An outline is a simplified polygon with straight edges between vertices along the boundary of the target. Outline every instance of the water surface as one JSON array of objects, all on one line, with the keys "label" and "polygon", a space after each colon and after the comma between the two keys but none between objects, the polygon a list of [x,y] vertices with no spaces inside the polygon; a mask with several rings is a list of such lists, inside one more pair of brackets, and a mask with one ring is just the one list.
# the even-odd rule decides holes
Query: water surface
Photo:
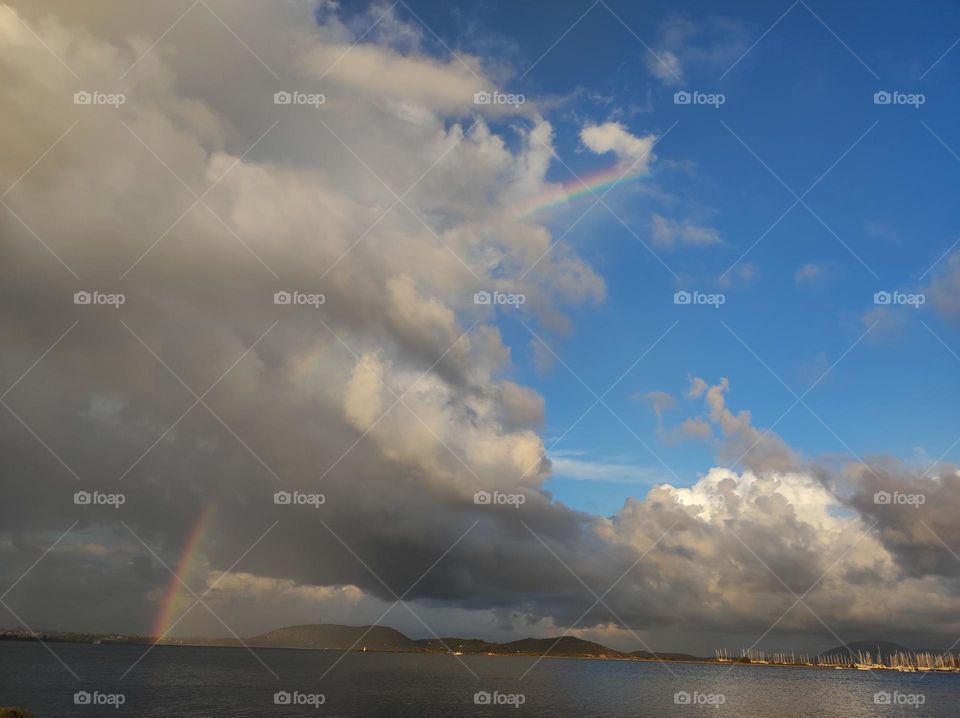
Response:
[{"label": "water surface", "polygon": [[[245,649],[157,646],[124,677],[120,678],[144,653],[146,646],[52,643],[48,645],[80,679],[76,679],[38,642],[0,641],[0,705],[30,708],[40,718],[70,716],[133,716],[148,718],[179,716],[237,717],[270,716],[398,717],[471,716],[576,716],[661,718],[665,716],[735,716],[739,718],[800,717],[945,716],[960,715],[960,675],[911,674],[790,668],[736,666],[546,658],[522,677],[536,659],[527,657],[454,656],[271,649],[256,649],[262,664]],[[123,706],[74,704],[74,694],[82,690],[102,701],[122,694]],[[276,705],[274,695],[279,692],[304,702],[300,705]],[[877,705],[874,696],[879,692],[895,701],[909,701],[901,705]],[[476,693],[501,700],[502,705],[476,705]],[[691,705],[676,704],[680,700],[690,697]]]}]

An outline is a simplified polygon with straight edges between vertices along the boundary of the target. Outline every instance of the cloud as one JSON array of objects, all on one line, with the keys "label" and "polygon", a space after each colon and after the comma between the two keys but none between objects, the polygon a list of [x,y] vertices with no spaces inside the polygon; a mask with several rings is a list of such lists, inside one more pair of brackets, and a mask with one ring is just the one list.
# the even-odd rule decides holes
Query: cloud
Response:
[{"label": "cloud", "polygon": [[[721,461],[743,466],[756,473],[799,471],[804,468],[803,460],[782,439],[770,430],[763,431],[753,426],[751,412],[745,409],[735,413],[728,408],[726,396],[730,388],[729,381],[723,377],[718,384],[712,385],[700,377],[690,377],[690,385],[684,396],[688,399],[703,399],[707,415],[687,418],[678,426],[664,433],[663,438],[674,441],[690,438],[706,441],[714,446]],[[719,438],[715,439],[714,428],[719,432]]]},{"label": "cloud", "polygon": [[608,122],[598,125],[587,125],[580,131],[580,137],[585,146],[593,152],[598,154],[613,153],[622,164],[633,167],[635,171],[642,172],[648,171],[649,165],[656,159],[651,150],[656,141],[656,135],[650,134],[640,137],[631,134],[620,122]]},{"label": "cloud", "polygon": [[655,77],[663,82],[670,84],[683,81],[683,71],[679,57],[673,52],[669,50],[662,50],[655,56],[652,55],[646,58],[646,63],[649,70]]},{"label": "cloud", "polygon": [[[506,142],[469,103],[478,81],[459,62],[424,56],[406,36],[417,26],[404,23],[393,43],[381,30],[378,47],[363,41],[341,58],[322,84],[326,102],[318,107],[273,104],[278,89],[314,91],[331,53],[362,39],[333,15],[314,29],[308,10],[234,3],[221,15],[280,80],[199,5],[153,51],[126,43],[129,36],[159,37],[171,21],[162,13],[74,13],[69,5],[32,3],[15,6],[44,43],[10,12],[0,13],[0,40],[8,50],[0,64],[6,120],[0,174],[10,207],[46,241],[49,251],[9,212],[0,213],[2,247],[21,277],[3,285],[2,374],[16,378],[75,320],[80,322],[5,399],[43,443],[7,413],[0,441],[16,479],[0,511],[7,536],[21,537],[7,549],[4,576],[12,579],[37,558],[33,548],[80,517],[80,536],[107,534],[106,545],[133,541],[112,513],[76,509],[71,500],[77,488],[126,492],[124,522],[170,563],[178,557],[202,507],[213,506],[217,518],[203,545],[210,572],[227,568],[276,519],[281,523],[238,568],[259,579],[308,587],[350,586],[389,599],[382,585],[312,516],[273,505],[276,489],[324,492],[327,525],[391,586],[409,585],[471,524],[477,488],[527,489],[538,508],[576,534],[583,519],[538,492],[550,469],[536,430],[543,421],[543,398],[506,377],[511,355],[498,330],[472,303],[475,290],[515,291],[527,269],[545,255],[522,281],[528,321],[562,326],[565,307],[603,297],[603,281],[570,250],[549,252],[550,232],[509,212],[517,197],[544,192],[553,131],[542,116]],[[127,576],[122,563],[93,567],[44,561],[76,579],[71,621],[148,631],[169,576],[145,554]],[[461,581],[434,575],[420,585],[427,597],[476,595],[489,574],[493,603],[512,592],[489,565]],[[113,314],[71,303],[78,289],[124,292],[126,303]],[[74,105],[73,93],[86,87],[125,92],[121,108]],[[319,307],[273,304],[277,290],[324,294]],[[80,570],[117,576],[117,596],[99,598]],[[43,572],[17,587],[20,607],[51,587]],[[55,601],[44,599],[29,619],[63,626]],[[497,518],[477,528],[488,537],[498,533]],[[247,611],[270,613],[264,598]]]},{"label": "cloud", "polygon": [[950,320],[960,319],[960,252],[953,252],[946,260],[933,274],[933,278],[929,285],[924,291],[930,295],[933,305],[937,311]]},{"label": "cloud", "polygon": [[651,391],[645,393],[632,395],[632,398],[639,399],[649,404],[653,409],[658,419],[661,419],[663,412],[677,407],[677,399],[672,395],[663,391]]},{"label": "cloud", "polygon": [[[143,54],[173,21],[164,5],[15,2],[42,43],[10,12],[0,13],[0,99],[5,109],[0,148],[0,187],[13,187],[4,200],[32,230],[0,211],[0,245],[9,271],[0,289],[0,371],[9,385],[43,357],[6,396],[0,435],[5,474],[0,516],[0,577],[6,587],[44,556],[5,599],[32,626],[149,632],[171,578],[137,538],[173,565],[209,508],[190,585],[209,586],[243,556],[215,590],[215,608],[246,634],[295,619],[363,623],[417,581],[407,599],[428,623],[466,634],[553,631],[580,622],[582,630],[610,631],[617,623],[567,571],[601,590],[622,579],[604,600],[634,629],[669,630],[672,645],[708,648],[718,634],[758,635],[795,602],[785,583],[837,632],[946,635],[958,631],[955,574],[942,545],[924,536],[920,519],[955,546],[955,471],[939,466],[932,479],[895,465],[877,475],[852,463],[838,475],[799,456],[782,438],[756,427],[749,411],[729,408],[731,385],[693,379],[689,397],[704,400],[703,416],[684,426],[742,469],[710,468],[689,486],[655,485],[610,518],[574,511],[543,490],[552,468],[539,435],[544,399],[516,379],[511,351],[488,311],[473,305],[474,291],[523,286],[525,321],[566,328],[570,310],[603,298],[604,282],[573,250],[547,252],[555,239],[547,229],[504,210],[545,189],[553,132],[548,118],[534,115],[527,130],[505,137],[468,103],[477,80],[460,62],[427,55],[417,27],[394,16],[370,39],[331,11],[319,21],[300,3],[224,3],[221,15],[248,48],[198,5],[152,51]],[[583,144],[627,162],[644,157],[654,141],[609,123],[584,129]],[[556,474],[639,482],[652,478],[643,466],[561,454],[553,460]],[[929,490],[928,511],[880,509],[866,500],[880,486]],[[479,488],[524,493],[523,509],[477,506],[472,497]],[[74,105],[72,94],[86,88],[124,92],[120,108]],[[327,95],[321,107],[274,105],[274,91],[298,88]],[[79,488],[126,494],[123,508],[73,505]],[[79,290],[124,293],[122,308],[72,304]],[[325,494],[321,508],[273,503],[280,489]],[[821,626],[803,607],[782,618],[781,631],[808,632]],[[320,305],[273,304],[280,290],[324,294]],[[200,612],[178,635],[224,633],[220,624]],[[330,71],[329,51],[360,43]],[[481,60],[467,57],[466,64],[492,87]],[[75,520],[80,522],[51,552],[42,554]]]},{"label": "cloud", "polygon": [[737,283],[746,284],[756,279],[759,274],[759,269],[755,264],[747,262],[740,262],[729,269],[725,274],[721,276],[718,282],[719,286],[727,288],[736,286]]},{"label": "cloud", "polygon": [[689,437],[706,441],[713,438],[713,430],[710,424],[702,417],[689,418],[683,421],[680,427],[683,434]]},{"label": "cloud", "polygon": [[695,79],[708,77],[712,80],[726,69],[745,52],[749,44],[749,34],[745,25],[738,21],[718,16],[703,16],[694,20],[682,14],[673,14],[660,25],[658,38],[652,43],[653,51],[646,53],[645,60],[647,68],[654,78],[668,85],[675,85]]},{"label": "cloud", "polygon": [[559,478],[583,481],[595,481],[626,484],[651,484],[662,477],[662,473],[645,466],[629,463],[620,463],[581,458],[584,455],[580,452],[566,451],[551,451],[550,456],[553,475]]},{"label": "cloud", "polygon": [[813,263],[806,263],[797,270],[794,276],[795,283],[799,285],[807,285],[815,283],[823,279],[826,271],[824,266]]},{"label": "cloud", "polygon": [[696,247],[723,244],[719,234],[716,229],[695,224],[689,220],[678,221],[669,219],[654,213],[651,220],[651,235],[654,245],[662,248],[669,249],[678,246],[692,246]]}]

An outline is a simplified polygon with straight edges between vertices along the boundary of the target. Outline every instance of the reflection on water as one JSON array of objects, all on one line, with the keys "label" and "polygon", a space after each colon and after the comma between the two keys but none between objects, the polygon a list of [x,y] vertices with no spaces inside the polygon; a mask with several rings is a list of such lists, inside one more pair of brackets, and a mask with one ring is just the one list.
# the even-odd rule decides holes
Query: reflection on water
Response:
[{"label": "reflection on water", "polygon": [[622,716],[641,717],[726,715],[747,718],[804,716],[857,718],[871,716],[943,716],[959,714],[960,676],[811,669],[563,659],[544,659],[523,676],[536,659],[527,657],[443,656],[337,652],[260,649],[256,652],[266,667],[244,649],[157,646],[121,680],[147,647],[124,645],[49,644],[59,657],[79,676],[78,681],[39,642],[0,642],[0,705],[31,708],[38,718],[69,716],[232,716],[418,716]]}]

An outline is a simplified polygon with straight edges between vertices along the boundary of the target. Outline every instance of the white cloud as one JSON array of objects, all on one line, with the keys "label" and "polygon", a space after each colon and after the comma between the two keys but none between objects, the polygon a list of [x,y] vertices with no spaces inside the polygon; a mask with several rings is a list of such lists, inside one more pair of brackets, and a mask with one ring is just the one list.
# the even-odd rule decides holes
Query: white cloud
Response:
[{"label": "white cloud", "polygon": [[620,162],[626,165],[633,166],[636,171],[647,171],[650,164],[656,159],[651,150],[656,141],[656,137],[653,133],[640,137],[631,134],[620,122],[608,122],[598,125],[588,125],[581,130],[580,137],[585,146],[595,153],[600,154],[612,152]]},{"label": "white cloud", "polygon": [[719,232],[714,228],[696,224],[689,220],[676,221],[654,213],[651,220],[651,235],[654,245],[666,249],[673,248],[677,246],[690,246],[695,247],[722,244]]},{"label": "white cloud", "polygon": [[651,484],[662,478],[663,472],[638,464],[601,461],[585,458],[583,452],[567,451],[552,451],[548,456],[552,464],[552,474],[559,478],[587,481],[594,481],[625,484]]},{"label": "white cloud", "polygon": [[673,52],[669,50],[661,50],[655,55],[648,53],[646,60],[646,64],[650,72],[658,79],[667,84],[674,84],[683,81],[683,71],[679,57]]},{"label": "white cloud", "polygon": [[797,270],[794,276],[795,281],[798,285],[814,283],[822,279],[825,275],[825,268],[821,265],[813,263],[806,263]]}]

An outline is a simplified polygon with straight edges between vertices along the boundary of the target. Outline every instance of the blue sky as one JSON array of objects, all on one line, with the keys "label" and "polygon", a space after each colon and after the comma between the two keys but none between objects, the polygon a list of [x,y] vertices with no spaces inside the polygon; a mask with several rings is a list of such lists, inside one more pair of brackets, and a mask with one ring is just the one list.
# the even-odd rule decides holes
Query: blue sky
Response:
[{"label": "blue sky", "polygon": [[[656,389],[680,396],[691,376],[731,380],[730,407],[751,410],[755,426],[770,427],[795,400],[781,380],[800,395],[839,360],[808,396],[777,424],[775,431],[804,456],[889,454],[911,462],[937,459],[956,440],[957,406],[943,398],[960,385],[956,359],[939,341],[960,350],[957,334],[930,306],[871,315],[876,290],[920,291],[936,275],[935,263],[957,241],[960,216],[954,197],[960,163],[943,144],[960,148],[955,122],[959,94],[953,79],[960,52],[943,53],[957,40],[949,29],[960,10],[950,3],[933,3],[907,17],[895,5],[743,3],[722,13],[714,3],[567,3],[547,11],[540,4],[476,5],[454,12],[436,3],[411,3],[413,9],[452,49],[495,51],[516,71],[503,89],[557,101],[549,115],[561,161],[551,165],[551,179],[563,182],[611,163],[585,150],[578,134],[584,123],[620,122],[631,134],[660,136],[650,177],[618,186],[592,209],[564,239],[593,265],[608,285],[605,303],[577,310],[570,335],[546,340],[564,363],[537,370],[527,329],[508,310],[500,315],[501,328],[512,348],[516,374],[546,397],[545,442],[560,463],[548,487],[572,506],[612,514],[627,496],[643,495],[650,481],[689,484],[717,462],[710,447],[691,441],[671,445],[658,437],[655,414],[638,396]],[[665,249],[651,243],[652,215],[714,231],[721,243]],[[537,216],[559,237],[595,200],[588,197]],[[586,387],[601,394],[676,321],[676,326],[605,398],[612,412],[600,404],[556,445],[556,441],[595,400]],[[727,302],[719,309],[673,305],[674,290],[723,292]],[[611,480],[578,481],[563,475],[571,459],[609,466]],[[724,94],[721,108],[673,104],[677,90]],[[923,106],[873,104],[875,91],[923,93]],[[695,400],[663,415],[667,428],[703,411]],[[678,78],[670,75],[643,43],[661,57],[676,57]],[[750,249],[796,200],[791,191],[804,198]],[[623,225],[653,248],[663,265]],[[668,470],[636,437],[653,448]]]}]

